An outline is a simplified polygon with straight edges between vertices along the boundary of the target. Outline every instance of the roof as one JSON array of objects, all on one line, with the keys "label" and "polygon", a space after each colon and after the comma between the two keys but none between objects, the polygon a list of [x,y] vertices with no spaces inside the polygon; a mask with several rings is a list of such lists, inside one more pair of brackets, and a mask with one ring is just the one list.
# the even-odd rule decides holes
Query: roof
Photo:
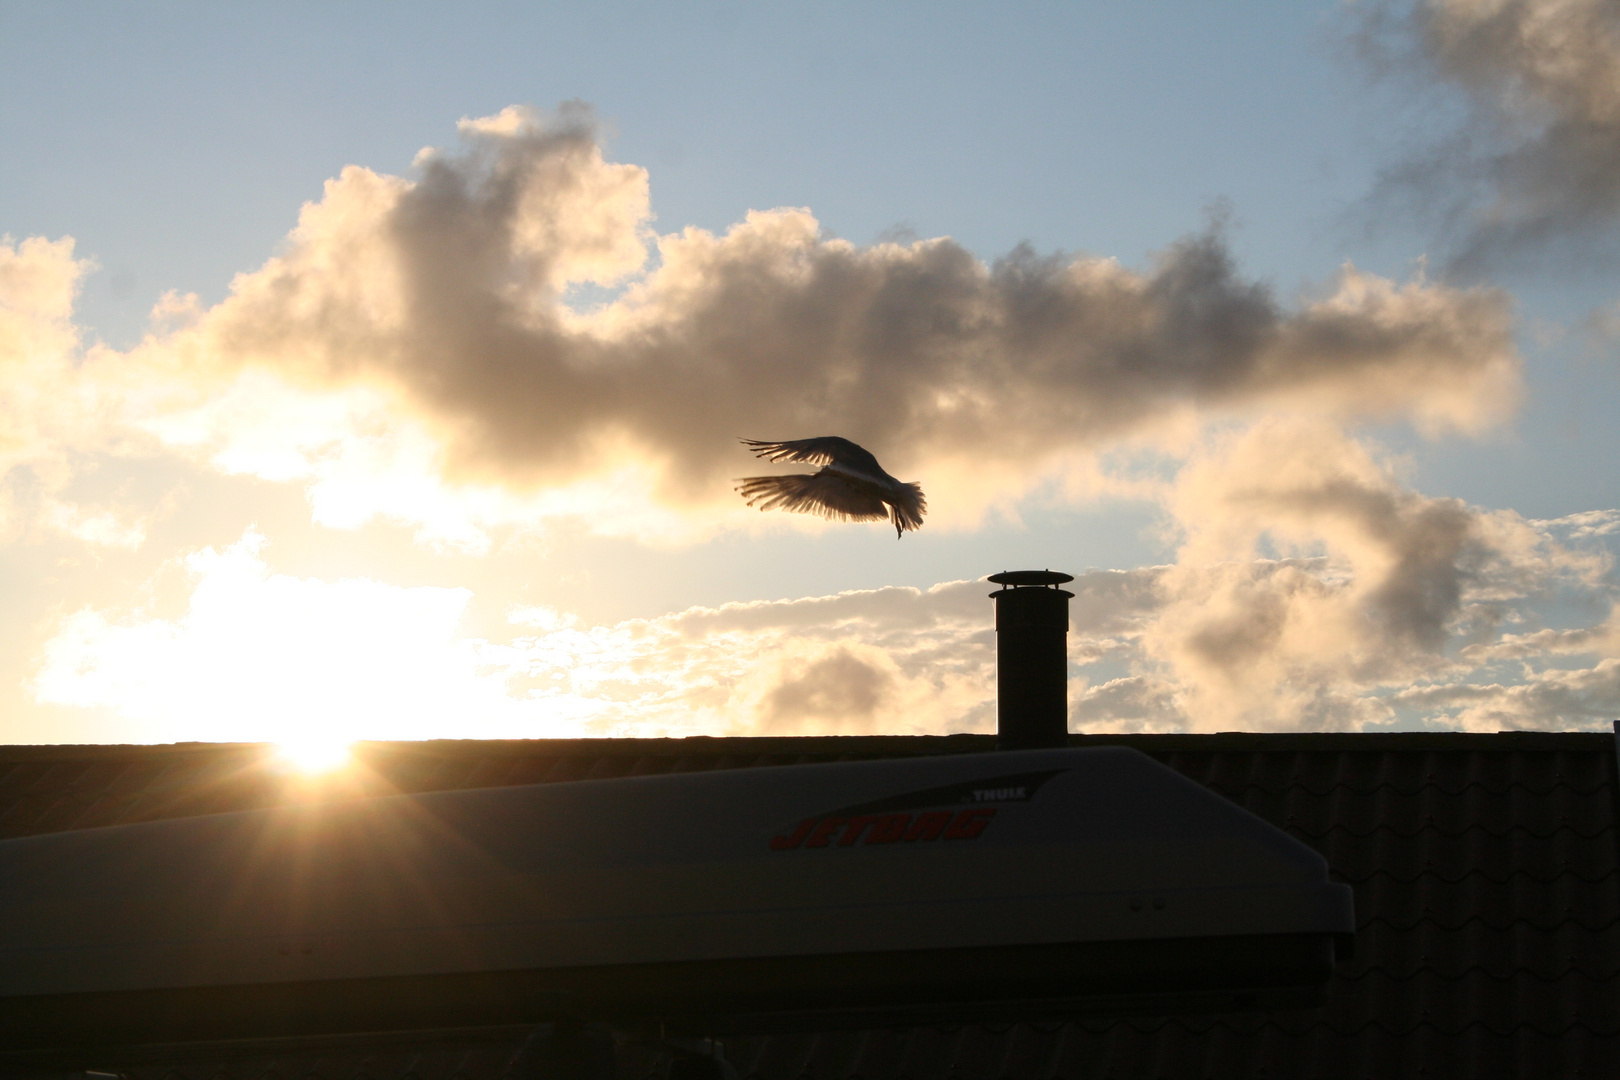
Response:
[{"label": "roof", "polygon": [[[1320,1010],[1206,1017],[1087,1019],[1061,1024],[776,1035],[726,1041],[726,1055],[742,1076],[770,1080],[932,1080],[1163,1077],[1609,1076],[1620,1071],[1620,841],[1616,828],[1616,743],[1606,734],[1516,733],[1495,734],[1373,734],[1073,736],[1073,745],[1130,744],[1237,802],[1325,854],[1334,876],[1354,887],[1359,925],[1355,956],[1340,966]],[[322,784],[279,773],[264,746],[214,745],[0,748],[0,837],[263,806],[289,800],[401,791],[413,792],[694,770],[990,750],[993,736],[950,736],[374,743],[356,749],[361,768]],[[474,1038],[455,1034],[115,1053],[92,1066],[143,1080],[406,1080],[493,1080],[505,1072],[526,1031],[486,1031]],[[648,1076],[658,1065],[654,1050],[622,1047],[621,1076]]]}]

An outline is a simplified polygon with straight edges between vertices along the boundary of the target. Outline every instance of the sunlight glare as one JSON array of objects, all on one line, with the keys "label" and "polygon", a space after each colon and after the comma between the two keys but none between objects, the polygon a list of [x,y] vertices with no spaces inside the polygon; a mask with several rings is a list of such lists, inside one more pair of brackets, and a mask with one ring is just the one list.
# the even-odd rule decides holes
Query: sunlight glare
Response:
[{"label": "sunlight glare", "polygon": [[331,771],[349,763],[351,756],[351,745],[348,741],[333,737],[306,736],[298,739],[280,742],[278,746],[278,756],[304,774],[313,775]]}]

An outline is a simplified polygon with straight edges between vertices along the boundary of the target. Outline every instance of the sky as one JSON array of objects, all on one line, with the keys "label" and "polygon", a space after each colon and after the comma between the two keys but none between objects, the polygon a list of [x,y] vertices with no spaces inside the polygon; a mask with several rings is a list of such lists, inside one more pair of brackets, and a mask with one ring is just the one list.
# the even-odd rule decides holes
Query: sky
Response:
[{"label": "sky", "polygon": [[[0,743],[46,743],[955,732],[994,730],[994,640],[986,574],[1035,567],[1071,572],[1070,728],[1079,731],[1604,729],[1620,712],[1620,638],[1614,565],[1620,515],[1620,8],[1599,0],[1040,4],[42,4],[0,3],[0,705]],[[799,468],[757,462],[738,439],[853,438],[928,497],[919,532],[748,508],[736,480]]]}]

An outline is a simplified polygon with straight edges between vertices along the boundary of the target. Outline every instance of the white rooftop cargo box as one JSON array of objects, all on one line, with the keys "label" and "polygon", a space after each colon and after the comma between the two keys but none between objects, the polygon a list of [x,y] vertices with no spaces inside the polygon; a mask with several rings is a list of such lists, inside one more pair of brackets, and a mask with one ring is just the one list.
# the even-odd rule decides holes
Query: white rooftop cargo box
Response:
[{"label": "white rooftop cargo box", "polygon": [[1247,1009],[1304,1000],[1325,981],[1354,926],[1350,889],[1330,881],[1320,855],[1224,799],[1129,748],[1024,751],[710,772],[325,802],[0,841],[0,1045],[16,1048],[512,1024],[565,1016],[707,1034],[805,1024],[869,1026],[967,1018],[1036,1018],[1099,1010]]}]

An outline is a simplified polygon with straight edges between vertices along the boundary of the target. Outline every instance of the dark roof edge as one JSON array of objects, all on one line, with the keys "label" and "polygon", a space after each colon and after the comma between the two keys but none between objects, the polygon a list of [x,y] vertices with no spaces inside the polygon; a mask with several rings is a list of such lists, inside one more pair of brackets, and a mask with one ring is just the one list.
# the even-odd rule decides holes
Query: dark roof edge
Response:
[{"label": "dark roof edge", "polygon": [[[993,750],[996,736],[975,734],[946,735],[776,736],[693,736],[682,738],[599,738],[507,740],[449,740],[360,742],[355,749],[362,755],[427,753],[436,756],[508,754],[540,755],[587,754],[800,756],[820,758],[982,752]],[[1146,734],[1070,734],[1072,747],[1123,745],[1151,753],[1236,751],[1317,752],[1448,751],[1594,751],[1611,749],[1615,736],[1605,731],[1563,732],[1513,731],[1494,733],[1444,732],[1325,732],[1279,733],[1237,732]],[[114,753],[120,757],[174,757],[200,754],[258,756],[273,752],[273,744],[192,742],[168,744],[33,744],[0,746],[0,761],[99,759]]]},{"label": "dark roof edge", "polygon": [[1128,745],[1150,752],[1238,750],[1295,752],[1306,751],[1464,751],[1487,752],[1576,750],[1581,751],[1611,750],[1616,736],[1604,731],[1506,731],[1493,733],[1424,731],[1420,732],[1309,732],[1275,733],[1248,732],[1070,735],[1071,746]]}]

